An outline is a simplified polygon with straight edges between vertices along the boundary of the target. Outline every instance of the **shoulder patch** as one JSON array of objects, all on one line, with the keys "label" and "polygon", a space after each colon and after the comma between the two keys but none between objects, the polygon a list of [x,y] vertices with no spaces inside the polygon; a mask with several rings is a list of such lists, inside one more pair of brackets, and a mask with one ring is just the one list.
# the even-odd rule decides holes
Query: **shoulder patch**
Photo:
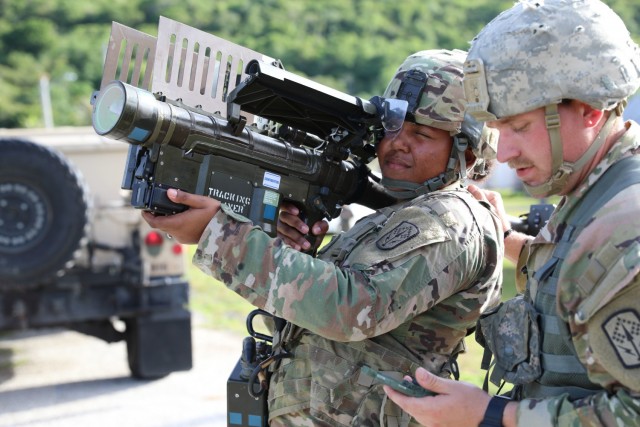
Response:
[{"label": "shoulder patch", "polygon": [[376,246],[381,250],[391,250],[410,240],[419,234],[419,230],[417,226],[407,221],[403,221],[390,231],[381,237],[376,242]]},{"label": "shoulder patch", "polygon": [[408,206],[396,210],[382,226],[374,229],[358,244],[353,249],[346,259],[347,265],[371,266],[393,262],[405,262],[400,258],[420,254],[424,256],[427,247],[435,243],[451,241],[448,231],[438,216],[423,207]]},{"label": "shoulder patch", "polygon": [[635,309],[623,309],[612,314],[602,325],[603,332],[613,347],[619,360],[625,368],[633,368],[640,367],[640,317]]}]

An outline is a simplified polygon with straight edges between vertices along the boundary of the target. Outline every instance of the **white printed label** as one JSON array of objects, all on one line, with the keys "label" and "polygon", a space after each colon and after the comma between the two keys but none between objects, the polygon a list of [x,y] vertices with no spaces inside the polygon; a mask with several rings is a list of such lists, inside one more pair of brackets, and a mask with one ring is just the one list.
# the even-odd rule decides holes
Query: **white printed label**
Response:
[{"label": "white printed label", "polygon": [[265,172],[263,179],[263,186],[266,187],[274,189],[279,189],[281,180],[280,176],[269,172]]}]

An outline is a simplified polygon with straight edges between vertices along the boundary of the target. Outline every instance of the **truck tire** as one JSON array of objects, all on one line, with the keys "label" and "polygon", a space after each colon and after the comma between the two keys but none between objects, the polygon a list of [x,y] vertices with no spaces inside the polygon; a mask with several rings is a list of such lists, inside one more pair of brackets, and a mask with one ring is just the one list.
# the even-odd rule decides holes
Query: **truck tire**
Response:
[{"label": "truck tire", "polygon": [[125,319],[126,328],[125,337],[127,348],[128,363],[132,377],[139,379],[156,379],[161,378],[175,371],[191,370],[192,366],[191,320],[189,312],[183,309],[179,309],[166,312],[158,312],[127,319]]},{"label": "truck tire", "polygon": [[89,218],[89,206],[86,188],[80,175],[64,157],[51,149],[26,140],[9,138],[0,140],[0,288],[31,288],[43,285],[57,276],[63,275],[66,269],[73,265],[74,255],[86,241]]}]

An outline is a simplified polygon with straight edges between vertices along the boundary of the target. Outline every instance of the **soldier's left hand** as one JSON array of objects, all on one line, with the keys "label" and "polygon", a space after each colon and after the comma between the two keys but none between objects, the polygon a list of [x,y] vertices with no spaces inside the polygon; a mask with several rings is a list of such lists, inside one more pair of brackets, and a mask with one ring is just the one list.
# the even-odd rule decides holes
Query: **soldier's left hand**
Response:
[{"label": "soldier's left hand", "polygon": [[312,235],[317,236],[315,243],[315,250],[322,241],[328,230],[328,221],[320,220],[313,224],[310,231],[309,226],[300,217],[300,210],[294,204],[285,202],[281,205],[278,219],[277,230],[278,237],[282,238],[288,245],[297,250],[307,251],[312,248],[311,243],[304,237],[311,231]]},{"label": "soldier's left hand", "polygon": [[177,214],[165,216],[157,216],[149,212],[142,212],[143,219],[152,227],[164,231],[181,243],[188,244],[194,244],[198,242],[206,227],[213,217],[220,210],[220,202],[207,196],[196,195],[179,190],[173,189],[169,189],[166,194],[170,200],[176,203],[183,204],[190,208],[185,211]]},{"label": "soldier's left hand", "polygon": [[418,368],[415,373],[416,379],[421,386],[438,394],[437,396],[416,398],[408,396],[392,389],[385,385],[384,390],[389,398],[410,414],[420,423],[428,427],[440,427],[449,426],[453,427],[466,426],[477,426],[482,421],[490,396],[479,388],[471,384],[460,381],[453,381],[439,377],[422,368]]},{"label": "soldier's left hand", "polygon": [[510,228],[509,218],[506,212],[502,198],[499,192],[480,188],[480,187],[470,184],[467,188],[470,193],[479,201],[488,203],[491,205],[494,212],[500,219],[504,231]]}]

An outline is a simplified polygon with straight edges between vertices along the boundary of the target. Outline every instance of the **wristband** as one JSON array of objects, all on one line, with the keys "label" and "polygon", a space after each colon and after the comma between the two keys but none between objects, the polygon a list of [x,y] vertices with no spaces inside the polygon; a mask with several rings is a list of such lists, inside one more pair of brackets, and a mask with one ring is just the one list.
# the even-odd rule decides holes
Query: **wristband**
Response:
[{"label": "wristband", "polygon": [[511,228],[510,228],[505,231],[504,230],[503,238],[505,241],[507,237],[513,232],[515,231]]},{"label": "wristband", "polygon": [[504,397],[498,396],[493,396],[490,401],[488,405],[483,419],[479,425],[479,427],[502,427],[502,422],[504,410],[506,406],[510,401],[510,399]]}]

